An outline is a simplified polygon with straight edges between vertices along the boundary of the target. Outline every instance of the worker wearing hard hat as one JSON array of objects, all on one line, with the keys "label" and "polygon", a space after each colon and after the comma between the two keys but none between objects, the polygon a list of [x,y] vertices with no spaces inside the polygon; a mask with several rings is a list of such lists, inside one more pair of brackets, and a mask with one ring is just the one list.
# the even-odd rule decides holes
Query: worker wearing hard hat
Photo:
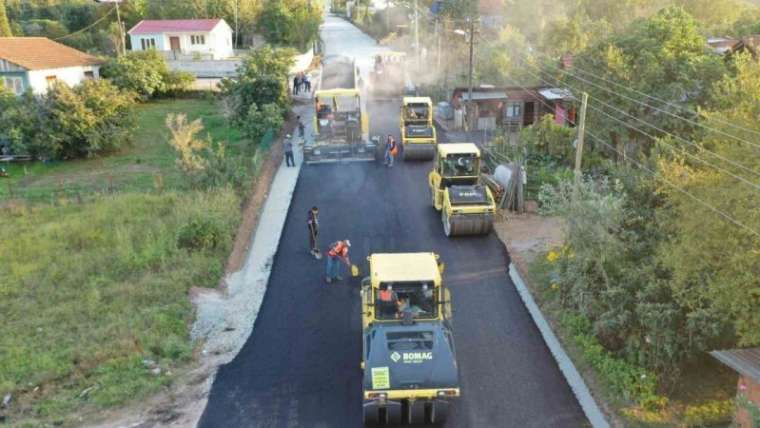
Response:
[{"label": "worker wearing hard hat", "polygon": [[342,262],[351,268],[351,263],[348,255],[351,244],[348,239],[335,242],[330,248],[327,254],[326,277],[326,282],[329,283],[342,280],[340,273],[340,262]]}]

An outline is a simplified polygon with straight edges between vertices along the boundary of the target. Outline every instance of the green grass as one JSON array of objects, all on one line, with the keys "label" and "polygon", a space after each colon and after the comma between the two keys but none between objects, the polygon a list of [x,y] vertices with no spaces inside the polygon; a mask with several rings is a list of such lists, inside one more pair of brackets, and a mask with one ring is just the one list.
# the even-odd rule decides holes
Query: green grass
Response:
[{"label": "green grass", "polygon": [[[10,412],[11,423],[28,420],[71,423],[66,416],[85,405],[99,408],[117,405],[153,392],[171,380],[165,370],[188,361],[194,350],[187,331],[193,314],[187,291],[192,286],[214,286],[223,272],[223,262],[230,249],[235,228],[239,220],[239,197],[231,190],[222,189],[211,192],[148,194],[126,194],[104,197],[92,202],[57,206],[12,206],[1,210],[0,244],[0,311],[3,315],[3,333],[0,337],[0,396],[10,392],[15,397]],[[178,246],[178,237],[186,225],[200,220],[220,231],[214,244],[190,250]],[[155,377],[142,363],[143,357],[152,359],[164,367],[164,374]],[[90,393],[80,396],[83,390],[91,387]]]},{"label": "green grass", "polygon": [[[13,398],[9,409],[0,409],[10,426],[80,425],[78,417],[145,397],[173,381],[175,375],[192,361],[195,346],[188,335],[194,312],[187,293],[191,287],[214,287],[220,279],[240,220],[241,193],[226,187],[203,190],[192,190],[175,166],[175,154],[168,144],[164,117],[169,113],[187,113],[190,119],[202,117],[206,131],[215,141],[226,141],[228,156],[245,155],[247,142],[223,119],[213,101],[192,99],[159,101],[140,106],[134,145],[116,153],[96,159],[42,164],[13,165],[10,178],[0,179],[0,306],[2,329],[0,336],[0,398],[10,392]],[[160,375],[152,374],[144,359],[154,360],[162,370]],[[8,188],[14,192],[15,200],[8,199]]]},{"label": "green grass", "polygon": [[168,131],[164,123],[167,113],[185,113],[191,121],[201,117],[206,131],[215,141],[225,141],[230,155],[241,153],[246,142],[235,128],[231,127],[219,112],[215,101],[206,99],[183,99],[154,101],[137,108],[137,127],[132,145],[110,155],[92,159],[68,161],[37,162],[21,164],[10,164],[8,171],[10,178],[0,178],[0,201],[13,197],[36,202],[51,202],[58,198],[92,194],[97,192],[130,191],[143,191],[153,189],[159,176],[165,188],[181,188],[184,184],[182,177],[174,165],[175,153],[167,143]]}]

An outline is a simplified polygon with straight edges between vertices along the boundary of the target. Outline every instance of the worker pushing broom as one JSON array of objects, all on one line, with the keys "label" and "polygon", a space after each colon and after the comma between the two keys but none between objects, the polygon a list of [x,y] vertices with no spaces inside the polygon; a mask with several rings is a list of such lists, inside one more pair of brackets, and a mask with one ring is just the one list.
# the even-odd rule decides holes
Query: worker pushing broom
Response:
[{"label": "worker pushing broom", "polygon": [[340,266],[341,262],[345,264],[351,269],[351,274],[355,277],[359,275],[359,271],[357,265],[352,265],[348,254],[351,244],[349,240],[345,239],[333,243],[327,254],[326,277],[325,279],[328,284],[334,281],[340,281],[343,279],[340,275]]}]

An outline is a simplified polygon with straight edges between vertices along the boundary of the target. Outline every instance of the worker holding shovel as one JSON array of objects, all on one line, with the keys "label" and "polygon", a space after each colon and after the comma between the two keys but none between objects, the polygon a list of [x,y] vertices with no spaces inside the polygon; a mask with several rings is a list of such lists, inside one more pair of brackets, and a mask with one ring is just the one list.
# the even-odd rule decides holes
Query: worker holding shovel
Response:
[{"label": "worker holding shovel", "polygon": [[340,281],[343,279],[340,275],[340,262],[342,262],[351,268],[352,274],[354,276],[358,275],[358,269],[352,265],[348,255],[351,244],[349,240],[336,241],[331,247],[327,254],[328,255],[326,269],[326,281],[328,284],[334,281]]},{"label": "worker holding shovel", "polygon": [[307,226],[309,233],[310,253],[318,260],[322,258],[321,253],[318,247],[317,238],[319,233],[318,210],[317,206],[313,206],[308,212],[307,221]]}]

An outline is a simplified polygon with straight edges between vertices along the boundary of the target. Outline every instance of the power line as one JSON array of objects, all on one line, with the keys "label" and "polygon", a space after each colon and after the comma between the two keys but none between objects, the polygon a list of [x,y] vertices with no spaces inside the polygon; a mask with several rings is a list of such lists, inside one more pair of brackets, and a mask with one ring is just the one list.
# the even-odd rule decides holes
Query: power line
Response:
[{"label": "power line", "polygon": [[[634,159],[628,158],[628,160],[652,175],[652,177],[659,180],[707,208],[735,226],[745,230],[760,238],[760,232],[748,226],[724,211],[716,207],[692,194]],[[620,151],[587,129],[586,133],[597,142],[601,144],[621,156],[625,156]],[[508,79],[514,84],[527,91],[526,87],[520,84],[515,79]],[[536,99],[551,110],[551,106],[539,98]],[[538,78],[545,83],[554,86],[540,77]],[[577,124],[568,118],[568,121],[575,126]],[[528,72],[537,77],[535,74]]]},{"label": "power line", "polygon": [[[629,159],[629,160],[644,170],[652,174],[653,177],[667,184],[715,213],[719,215],[736,226],[745,230],[758,237],[760,237],[760,232],[748,226],[724,211],[695,196],[659,174],[633,159]],[[590,136],[596,141],[608,147],[622,156],[623,154],[617,149],[602,140],[597,138],[594,134],[587,131]]]},{"label": "power line", "polygon": [[[634,119],[644,124],[681,140],[713,155],[735,166],[739,167],[759,176],[759,173],[741,164],[737,163],[718,154],[703,148],[697,144],[687,140],[679,136],[670,133],[654,125],[633,116],[602,101],[595,97],[595,100],[614,110]],[[689,153],[684,151],[686,155],[695,159],[704,164],[729,175],[738,180],[760,191],[760,186],[719,166],[715,165]],[[592,109],[601,113],[628,128],[633,129],[650,138],[656,141],[656,137],[630,124],[612,116],[605,112],[595,107],[591,106]],[[545,83],[553,86],[553,84],[547,81],[538,75],[528,71],[528,73]],[[558,83],[567,84],[567,83],[555,78]],[[663,141],[663,143],[673,146]],[[536,65],[533,67],[539,69]]]},{"label": "power line", "polygon": [[[684,107],[662,99],[622,84],[591,73],[574,65],[573,69],[578,71],[584,74],[595,78],[632,92],[643,96],[652,100],[660,102],[695,116],[698,116],[698,112],[692,111]],[[758,135],[760,135],[760,131],[755,130],[720,119],[716,118],[710,118],[712,120],[740,130]],[[720,131],[698,122],[682,117],[683,120],[709,130],[720,132]],[[545,53],[544,56],[550,59]]]},{"label": "power line", "polygon": [[[686,155],[700,162],[726,174],[748,185],[756,190],[760,190],[760,186],[723,168],[714,165],[704,160],[685,151],[684,152]],[[643,131],[639,128],[625,122],[620,119],[616,118],[604,111],[589,104],[589,107],[620,123],[624,126],[637,131],[645,135],[650,138],[656,138],[651,135]]]},{"label": "power line", "polygon": [[[578,76],[567,70],[558,67],[554,65],[549,65],[554,69],[562,73],[612,94],[626,99],[640,105],[668,115],[677,119],[685,121],[689,123],[720,134],[740,142],[747,144],[756,148],[760,148],[760,144],[754,143],[723,131],[675,114],[669,111],[648,104],[606,87],[579,76]],[[619,85],[632,91],[636,91],[632,88],[628,88],[623,85]],[[519,54],[524,59],[523,55]]]},{"label": "power line", "polygon": [[95,26],[101,22],[111,14],[116,8],[111,8],[107,13],[97,20],[91,24],[81,29],[69,34],[53,39],[54,41],[58,41],[64,39],[77,35],[90,29]]}]

